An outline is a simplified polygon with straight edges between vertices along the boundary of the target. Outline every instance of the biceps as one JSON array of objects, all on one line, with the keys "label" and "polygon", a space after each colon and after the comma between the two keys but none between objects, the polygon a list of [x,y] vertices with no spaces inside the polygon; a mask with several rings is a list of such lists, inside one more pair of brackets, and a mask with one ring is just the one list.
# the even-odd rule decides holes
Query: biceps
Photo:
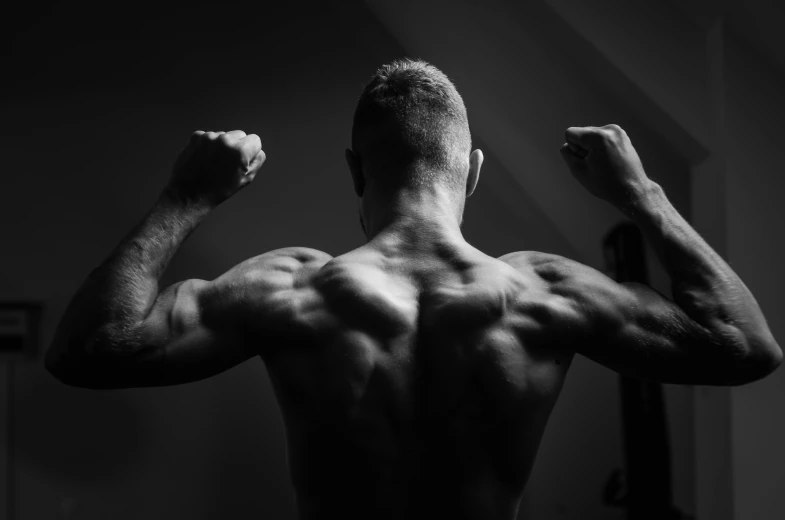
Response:
[{"label": "biceps", "polygon": [[605,301],[597,312],[607,314],[596,321],[605,324],[587,335],[587,339],[577,352],[626,376],[666,383],[680,384],[728,385],[742,382],[741,358],[714,334],[690,319],[680,307],[653,289],[643,284],[620,284],[615,290],[615,301]]},{"label": "biceps", "polygon": [[167,344],[184,336],[189,336],[203,327],[199,299],[207,283],[202,280],[187,280],[173,284],[161,291],[147,315],[136,328],[133,340],[141,346],[154,347],[162,350]]},{"label": "biceps", "polygon": [[226,334],[220,335],[206,328],[199,327],[173,338],[163,346],[157,366],[154,370],[139,370],[133,386],[160,386],[181,384],[205,379],[225,371],[248,359],[252,356],[244,347],[243,338],[230,336]]},{"label": "biceps", "polygon": [[128,341],[135,345],[125,348],[134,355],[117,358],[106,371],[112,377],[108,384],[112,387],[140,387],[173,385],[196,381],[218,374],[248,359],[253,355],[248,348],[240,327],[233,327],[231,323],[214,322],[209,327],[204,323],[201,299],[210,283],[202,280],[188,280],[173,285],[162,291],[145,319],[128,336]]}]

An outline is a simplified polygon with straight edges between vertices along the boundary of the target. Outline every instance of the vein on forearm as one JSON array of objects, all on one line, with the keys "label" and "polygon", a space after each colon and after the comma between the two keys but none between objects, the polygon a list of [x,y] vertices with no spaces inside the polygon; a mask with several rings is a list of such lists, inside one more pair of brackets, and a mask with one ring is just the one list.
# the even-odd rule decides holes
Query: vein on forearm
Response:
[{"label": "vein on forearm", "polygon": [[100,331],[112,337],[130,337],[132,329],[148,315],[158,295],[158,281],[178,248],[206,214],[204,209],[178,203],[166,197],[162,197],[148,214],[124,239],[101,265],[93,270],[72,301],[61,325],[67,329],[72,340],[83,342]]},{"label": "vein on forearm", "polygon": [[731,268],[686,221],[670,203],[660,187],[653,182],[647,196],[641,198],[635,211],[628,213],[641,227],[671,278],[672,298],[692,320],[716,334],[730,343],[745,343],[747,338],[769,333],[765,319],[755,299],[736,273]]}]

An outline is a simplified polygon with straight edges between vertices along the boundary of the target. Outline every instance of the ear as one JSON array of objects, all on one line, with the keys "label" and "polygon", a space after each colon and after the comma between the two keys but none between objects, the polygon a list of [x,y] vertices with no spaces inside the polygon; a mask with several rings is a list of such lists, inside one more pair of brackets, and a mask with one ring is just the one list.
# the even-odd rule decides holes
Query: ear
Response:
[{"label": "ear", "polygon": [[470,158],[469,172],[467,180],[466,191],[466,198],[470,197],[473,193],[477,185],[479,178],[481,167],[484,159],[482,151],[477,149],[471,153]]},{"label": "ear", "polygon": [[360,158],[350,149],[346,149],[345,154],[346,160],[353,180],[353,184],[355,192],[358,197],[362,197],[364,192],[365,182],[362,173],[360,162]]}]

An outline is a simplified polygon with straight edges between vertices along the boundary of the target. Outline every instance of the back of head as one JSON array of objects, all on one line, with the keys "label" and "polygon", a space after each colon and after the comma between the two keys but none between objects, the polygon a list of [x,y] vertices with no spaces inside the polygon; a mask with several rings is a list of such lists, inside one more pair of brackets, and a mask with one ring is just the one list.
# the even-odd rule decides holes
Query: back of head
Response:
[{"label": "back of head", "polygon": [[404,59],[395,61],[378,69],[361,94],[355,113],[352,135],[352,146],[368,176],[383,175],[387,178],[377,180],[391,186],[427,187],[436,183],[463,191],[468,170],[471,140],[466,110],[462,98],[446,75],[429,63],[419,60]]}]

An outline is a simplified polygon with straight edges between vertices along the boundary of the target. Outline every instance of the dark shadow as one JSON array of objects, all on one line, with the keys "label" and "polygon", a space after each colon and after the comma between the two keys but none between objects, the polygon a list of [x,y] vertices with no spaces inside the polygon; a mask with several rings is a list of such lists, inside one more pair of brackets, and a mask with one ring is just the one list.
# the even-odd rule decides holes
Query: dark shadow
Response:
[{"label": "dark shadow", "polygon": [[211,406],[211,420],[217,427],[213,428],[209,455],[210,472],[215,475],[212,486],[207,517],[292,519],[296,518],[296,501],[287,464],[285,430],[274,392],[265,368],[260,360],[253,360],[215,377]]},{"label": "dark shadow", "polygon": [[121,391],[100,391],[72,388],[61,384],[46,374],[34,369],[17,370],[14,395],[14,446],[18,466],[32,465],[48,472],[59,473],[68,477],[84,480],[93,480],[121,472],[132,461],[138,457],[141,450],[140,422],[138,412],[130,401],[130,397]]}]

